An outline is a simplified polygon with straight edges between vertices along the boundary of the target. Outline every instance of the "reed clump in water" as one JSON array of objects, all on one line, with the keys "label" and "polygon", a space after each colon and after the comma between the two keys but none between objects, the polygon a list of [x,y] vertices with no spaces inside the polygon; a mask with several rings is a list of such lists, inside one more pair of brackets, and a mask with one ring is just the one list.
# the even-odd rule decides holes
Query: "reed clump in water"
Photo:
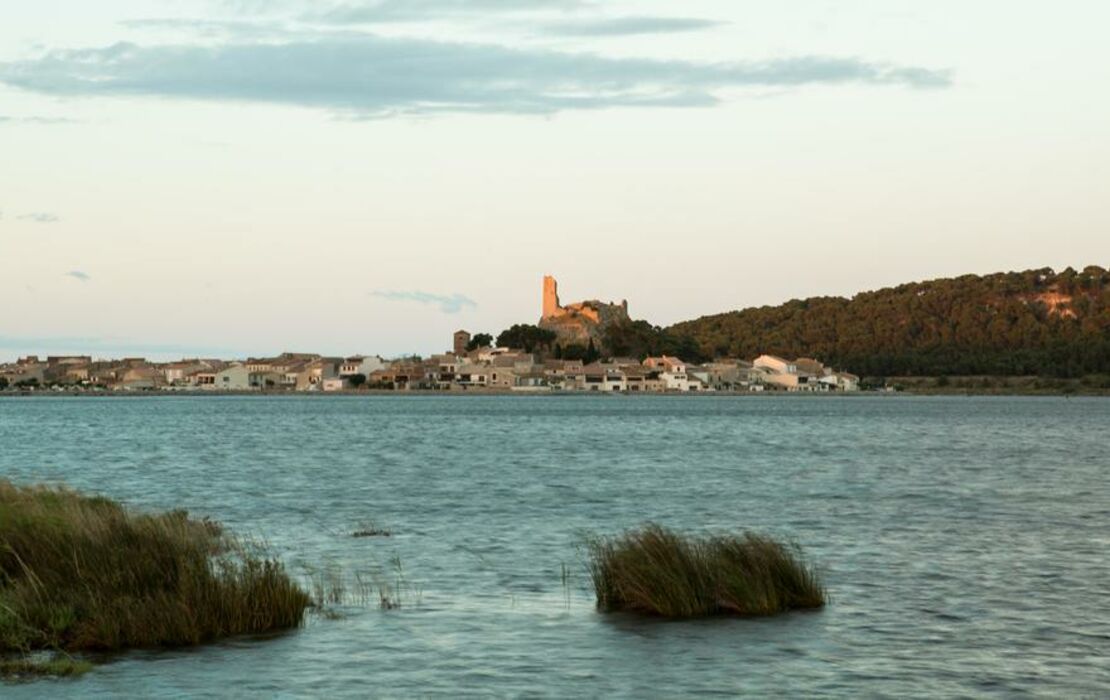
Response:
[{"label": "reed clump in water", "polygon": [[251,547],[223,533],[216,523],[189,518],[183,510],[151,515],[132,512],[106,498],[86,496],[64,488],[20,487],[0,480],[0,653],[26,653],[36,650],[97,651],[194,645],[234,635],[270,632],[300,626],[311,599],[286,573],[281,563],[263,556]]},{"label": "reed clump in water", "polygon": [[589,568],[596,594],[598,609],[605,611],[626,611],[672,618],[687,618],[717,615],[761,616],[779,614],[790,610],[820,608],[826,603],[826,594],[818,572],[804,559],[797,545],[785,545],[768,537],[751,533],[701,538],[684,536],[656,524],[649,524],[614,537],[595,537],[588,541]]},{"label": "reed clump in water", "polygon": [[11,681],[30,680],[41,677],[47,676],[59,678],[80,676],[92,670],[93,666],[90,662],[66,657],[57,657],[52,659],[38,660],[29,658],[9,659],[0,660],[0,678]]}]

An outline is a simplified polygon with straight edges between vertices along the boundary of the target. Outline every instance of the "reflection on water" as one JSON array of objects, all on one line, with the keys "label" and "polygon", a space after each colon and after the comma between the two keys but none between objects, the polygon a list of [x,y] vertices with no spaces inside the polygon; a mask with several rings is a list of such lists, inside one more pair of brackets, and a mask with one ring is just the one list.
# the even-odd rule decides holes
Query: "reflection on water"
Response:
[{"label": "reflection on water", "polygon": [[[1110,457],[1106,450],[1110,401],[1101,399],[823,397],[153,397],[120,399],[0,399],[0,474],[18,481],[61,481],[148,508],[185,508],[269,541],[295,573],[326,565],[388,573],[395,555],[418,592],[396,611],[351,605],[338,620],[313,619],[305,629],[265,641],[239,639],[201,649],[123,654],[71,685],[0,686],[3,696],[41,696],[47,688],[82,695],[335,695],[494,694],[671,696],[692,693],[806,695],[1102,694],[1110,684],[1110,612],[1105,589],[1110,576]],[[825,610],[770,619],[663,622],[595,613],[578,545],[584,532],[611,532],[649,520],[692,530],[755,529],[796,539],[824,568],[832,602]],[[393,531],[389,538],[349,536],[368,523]]]}]

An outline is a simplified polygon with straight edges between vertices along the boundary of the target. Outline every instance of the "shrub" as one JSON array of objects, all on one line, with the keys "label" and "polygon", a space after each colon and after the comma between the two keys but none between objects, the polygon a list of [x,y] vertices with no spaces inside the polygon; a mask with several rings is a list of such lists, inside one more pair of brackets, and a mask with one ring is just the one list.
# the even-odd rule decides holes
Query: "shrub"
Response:
[{"label": "shrub", "polygon": [[71,651],[193,645],[233,635],[274,631],[300,626],[310,599],[286,574],[280,562],[260,556],[252,547],[224,534],[218,524],[189,518],[184,510],[152,515],[134,513],[108,499],[83,495],[63,488],[19,487],[0,480],[0,652],[52,649]]},{"label": "shrub", "polygon": [[598,609],[605,611],[627,611],[673,618],[685,618],[727,614],[748,616],[771,615],[795,609],[821,608],[825,603],[825,590],[815,569],[806,563],[796,545],[784,545],[768,537],[749,533],[737,536],[687,537],[655,524],[647,525],[615,537],[591,539],[588,543],[589,567],[597,598]]}]

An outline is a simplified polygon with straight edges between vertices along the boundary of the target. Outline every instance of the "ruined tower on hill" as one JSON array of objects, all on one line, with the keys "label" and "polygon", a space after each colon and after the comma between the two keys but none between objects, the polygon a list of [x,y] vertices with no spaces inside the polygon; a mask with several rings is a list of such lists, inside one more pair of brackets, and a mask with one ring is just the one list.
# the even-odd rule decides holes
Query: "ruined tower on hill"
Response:
[{"label": "ruined tower on hill", "polygon": [[542,315],[538,325],[542,328],[556,332],[557,342],[562,345],[578,345],[587,346],[592,339],[597,348],[602,348],[604,344],[604,332],[612,324],[629,321],[627,301],[623,301],[619,304],[590,300],[570,304],[563,306],[560,302],[558,294],[558,284],[553,276],[544,276],[543,283]]}]

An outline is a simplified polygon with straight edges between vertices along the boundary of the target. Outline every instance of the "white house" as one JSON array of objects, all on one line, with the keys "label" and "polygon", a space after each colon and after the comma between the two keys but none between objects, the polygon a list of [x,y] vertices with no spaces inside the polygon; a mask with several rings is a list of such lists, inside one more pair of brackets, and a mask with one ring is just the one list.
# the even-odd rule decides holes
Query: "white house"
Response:
[{"label": "white house", "polygon": [[753,366],[767,369],[774,373],[783,374],[797,374],[798,368],[796,364],[777,356],[764,354],[760,356],[753,361]]},{"label": "white house", "polygon": [[387,364],[380,356],[354,356],[346,358],[340,367],[339,374],[342,378],[360,374],[368,378],[372,372],[385,368]]},{"label": "white house", "polygon": [[253,388],[250,381],[252,373],[246,366],[240,365],[236,365],[224,369],[216,374],[214,385],[217,390],[248,390]]},{"label": "white house", "polygon": [[266,388],[279,386],[283,377],[280,373],[265,371],[254,371],[243,365],[234,365],[218,372],[215,377],[214,388],[218,390],[239,391],[261,390]]},{"label": "white house", "polygon": [[347,388],[347,383],[345,378],[341,376],[323,378],[320,384],[321,391],[330,392],[341,391]]},{"label": "white house", "polygon": [[478,350],[476,359],[481,363],[487,363],[491,362],[496,358],[503,355],[515,353],[512,349],[507,347],[496,347],[494,348],[486,347]]},{"label": "white house", "polygon": [[819,380],[822,384],[827,385],[830,389],[850,392],[859,390],[859,376],[845,372],[831,372]]},{"label": "white house", "polygon": [[488,366],[479,364],[463,364],[458,367],[458,372],[456,376],[456,380],[459,385],[465,387],[484,387],[488,386],[490,369]]},{"label": "white house", "polygon": [[789,373],[769,372],[764,379],[765,383],[774,386],[790,391],[810,391],[825,390],[816,377],[802,373]]}]

